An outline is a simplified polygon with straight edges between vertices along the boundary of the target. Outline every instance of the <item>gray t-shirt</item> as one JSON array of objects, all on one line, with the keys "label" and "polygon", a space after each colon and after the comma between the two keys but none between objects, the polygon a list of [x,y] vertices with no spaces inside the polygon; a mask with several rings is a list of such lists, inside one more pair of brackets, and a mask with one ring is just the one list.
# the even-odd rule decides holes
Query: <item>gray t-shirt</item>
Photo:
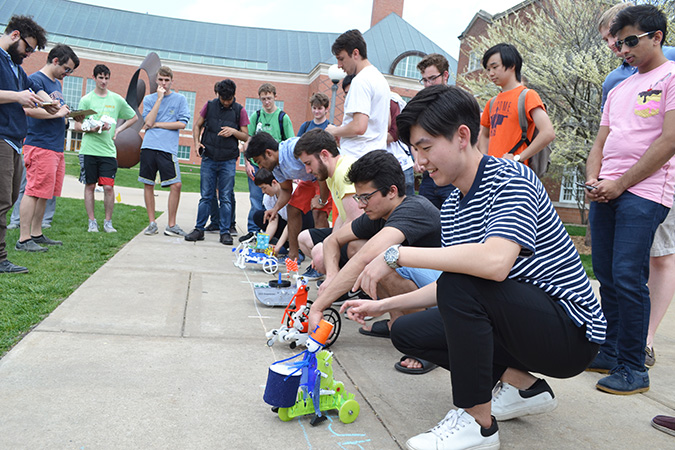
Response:
[{"label": "gray t-shirt", "polygon": [[402,244],[407,246],[426,247],[441,247],[441,239],[440,212],[427,198],[417,195],[412,196],[406,196],[400,205],[396,207],[387,219],[370,220],[364,213],[352,222],[352,232],[360,239],[370,239],[385,227],[393,227],[404,233],[405,239]]}]

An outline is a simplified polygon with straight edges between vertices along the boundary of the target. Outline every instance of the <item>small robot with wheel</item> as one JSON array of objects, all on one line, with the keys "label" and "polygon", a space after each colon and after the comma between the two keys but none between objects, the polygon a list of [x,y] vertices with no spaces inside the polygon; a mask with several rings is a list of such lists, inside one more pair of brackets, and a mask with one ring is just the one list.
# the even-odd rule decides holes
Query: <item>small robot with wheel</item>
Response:
[{"label": "small robot with wheel", "polygon": [[269,274],[273,274],[277,272],[279,264],[278,260],[274,255],[274,247],[269,244],[269,235],[263,233],[260,233],[240,243],[237,247],[232,250],[236,255],[234,265],[244,270],[247,264],[261,265],[265,273]]},{"label": "small robot with wheel", "polygon": [[[329,350],[322,350],[333,330],[333,325],[323,319],[309,337],[306,344],[307,350],[293,357],[273,363],[269,368],[268,379],[264,395],[264,401],[273,406],[272,410],[277,413],[281,421],[289,421],[296,417],[314,413],[314,417],[310,420],[310,424],[314,426],[327,419],[322,412],[330,410],[337,410],[340,421],[346,424],[354,422],[359,415],[360,407],[353,394],[346,394],[343,382],[334,380],[332,367],[333,355]],[[292,363],[286,362],[300,356],[304,356],[303,360]]]}]

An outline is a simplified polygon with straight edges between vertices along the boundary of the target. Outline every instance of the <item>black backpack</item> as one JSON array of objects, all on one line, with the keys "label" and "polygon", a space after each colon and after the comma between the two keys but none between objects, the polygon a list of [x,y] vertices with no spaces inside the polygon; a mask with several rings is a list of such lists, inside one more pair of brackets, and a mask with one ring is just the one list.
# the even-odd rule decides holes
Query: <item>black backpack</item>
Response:
[{"label": "black backpack", "polygon": [[[518,99],[518,112],[519,122],[522,132],[521,138],[518,142],[508,153],[514,154],[523,143],[529,146],[531,142],[527,137],[528,123],[525,108],[526,93],[530,90],[526,88],[520,92]],[[537,176],[541,178],[548,170],[551,160],[551,149],[549,144],[539,152],[528,159],[530,169],[534,171]],[[493,104],[496,98],[495,96],[490,100],[489,107],[490,115],[492,115]],[[538,134],[536,126],[532,137],[533,141]]]}]

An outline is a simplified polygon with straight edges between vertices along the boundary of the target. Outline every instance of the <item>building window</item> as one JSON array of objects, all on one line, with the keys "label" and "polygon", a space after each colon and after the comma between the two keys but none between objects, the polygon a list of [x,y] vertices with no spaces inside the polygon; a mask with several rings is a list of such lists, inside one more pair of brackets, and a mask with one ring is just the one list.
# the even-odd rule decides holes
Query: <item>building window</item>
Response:
[{"label": "building window", "polygon": [[66,151],[80,152],[81,145],[83,133],[74,131],[71,126],[68,131],[66,135],[65,143],[65,147]]},{"label": "building window", "polygon": [[87,79],[86,82],[85,95],[89,93],[95,89],[96,85],[96,81],[93,79]]},{"label": "building window", "polygon": [[396,65],[393,74],[398,76],[416,79],[420,78],[419,77],[419,72],[417,69],[417,65],[421,60],[423,56],[417,55],[410,55],[400,60]]},{"label": "building window", "polygon": [[[245,104],[245,108],[249,116],[258,111],[262,109],[262,103],[259,98],[246,98]],[[284,101],[275,100],[275,103],[278,109],[283,110],[284,108]]]},{"label": "building window", "polygon": [[469,55],[469,60],[467,72],[471,72],[479,69],[482,67],[481,60],[480,56],[474,51],[471,51]]},{"label": "building window", "polygon": [[[179,93],[183,95],[187,99],[188,107],[191,112],[191,116],[186,126],[185,130],[192,130],[193,123],[193,119],[195,112],[196,92],[186,91],[179,91]],[[188,157],[189,159],[189,154]]]},{"label": "building window", "polygon": [[189,146],[179,145],[178,149],[177,156],[180,159],[188,160],[190,159],[191,147]]},{"label": "building window", "polygon": [[577,203],[585,202],[585,195],[584,188],[579,186],[577,182],[584,182],[585,178],[582,180],[578,170],[566,168],[563,173],[561,184],[559,201],[566,203]]},{"label": "building window", "polygon": [[63,84],[63,94],[65,102],[67,103],[71,110],[78,110],[79,102],[82,97],[83,78],[79,77],[72,76],[64,77]]}]

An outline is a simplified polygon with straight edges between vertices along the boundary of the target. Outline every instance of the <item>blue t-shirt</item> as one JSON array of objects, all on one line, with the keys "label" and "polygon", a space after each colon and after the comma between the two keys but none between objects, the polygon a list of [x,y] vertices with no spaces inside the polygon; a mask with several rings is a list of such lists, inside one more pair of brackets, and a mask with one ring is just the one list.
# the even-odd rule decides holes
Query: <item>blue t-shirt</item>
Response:
[{"label": "blue t-shirt", "polygon": [[[155,122],[174,122],[178,121],[188,123],[191,116],[186,98],[182,95],[176,92],[163,96]],[[177,156],[179,141],[179,130],[169,130],[161,128],[152,128],[145,131],[142,146],[143,149],[151,149],[166,152]],[[157,101],[157,93],[153,93],[145,97],[143,101],[143,118],[145,119]]]},{"label": "blue t-shirt", "polygon": [[315,177],[311,174],[307,173],[305,166],[300,160],[296,159],[293,152],[296,144],[299,139],[298,137],[294,137],[279,143],[278,152],[279,158],[277,166],[273,170],[273,174],[276,180],[281,183],[287,180],[291,180],[296,179],[304,181],[314,181]]},{"label": "blue t-shirt", "polygon": [[[27,117],[28,129],[26,138],[24,144],[60,152],[64,152],[65,126],[65,118],[37,119],[31,117]],[[57,80],[53,81],[43,73],[39,71],[30,75],[29,77],[39,89],[44,90],[50,97],[54,103],[63,106],[65,102],[63,97],[61,83]]]},{"label": "blue t-shirt", "polygon": [[305,133],[313,129],[318,128],[325,130],[330,123],[330,121],[326,119],[321,124],[317,124],[312,120],[305,122],[301,125],[299,130],[296,137],[300,137]]},{"label": "blue t-shirt", "polygon": [[582,265],[578,254],[542,184],[534,173],[524,165],[510,160],[484,155],[472,186],[466,196],[462,197],[461,192],[456,188],[444,203],[441,210],[442,246],[449,246],[468,243],[482,243],[491,237],[500,237],[521,245],[521,250],[507,278],[523,283],[531,284],[540,288],[552,298],[558,301],[571,319],[579,327],[586,325],[586,337],[590,342],[602,343],[605,339],[607,323]]}]

